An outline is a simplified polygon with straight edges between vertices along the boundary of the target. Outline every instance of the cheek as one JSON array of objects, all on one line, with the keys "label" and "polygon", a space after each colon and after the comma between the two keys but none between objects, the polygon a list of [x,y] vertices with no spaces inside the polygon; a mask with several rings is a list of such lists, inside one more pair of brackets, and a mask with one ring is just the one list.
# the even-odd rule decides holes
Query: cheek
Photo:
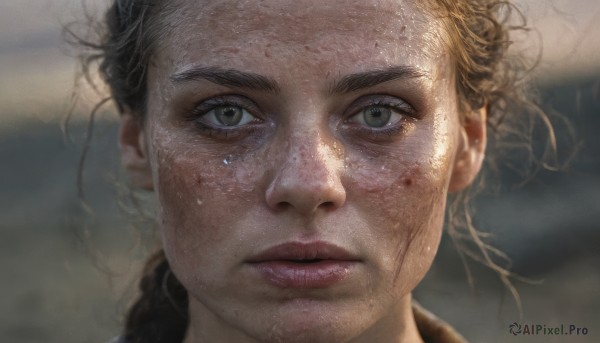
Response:
[{"label": "cheek", "polygon": [[447,184],[447,178],[443,170],[441,174],[431,168],[429,164],[417,161],[397,168],[390,168],[390,172],[374,172],[368,177],[366,171],[355,174],[361,178],[355,178],[353,184],[349,189],[360,204],[362,214],[375,224],[375,229],[378,234],[387,236],[405,242],[412,236],[425,230],[439,229],[439,225],[434,227],[433,222],[438,223],[443,216]]},{"label": "cheek", "polygon": [[177,154],[169,152],[195,151],[190,147],[180,146],[175,149],[160,147],[156,150],[155,181],[158,204],[158,215],[163,246],[175,273],[183,281],[194,274],[193,269],[203,268],[203,275],[211,277],[208,271],[217,264],[213,257],[223,250],[232,251],[232,258],[235,258],[235,252],[240,250],[232,246],[244,232],[236,231],[235,221],[245,213],[249,212],[252,205],[257,182],[257,174],[251,166],[247,166],[228,155],[222,156],[195,153]]},{"label": "cheek", "polygon": [[[158,200],[158,215],[164,248],[172,263],[176,260],[181,260],[206,246],[217,243],[222,240],[223,230],[217,226],[214,220],[221,213],[214,213],[214,216],[208,216],[207,199],[214,190],[209,185],[210,175],[201,172],[198,163],[187,159],[166,157],[159,163],[156,169],[156,189]],[[197,263],[202,264],[203,260],[198,260]]]},{"label": "cheek", "polygon": [[405,293],[414,288],[429,268],[436,252],[441,237],[452,156],[451,145],[444,139],[428,147],[416,144],[397,154],[387,155],[385,159],[376,158],[354,162],[355,168],[349,175],[348,185],[349,197],[356,199],[362,216],[369,224],[374,235],[373,240],[381,243],[381,270],[398,286],[397,291]]}]

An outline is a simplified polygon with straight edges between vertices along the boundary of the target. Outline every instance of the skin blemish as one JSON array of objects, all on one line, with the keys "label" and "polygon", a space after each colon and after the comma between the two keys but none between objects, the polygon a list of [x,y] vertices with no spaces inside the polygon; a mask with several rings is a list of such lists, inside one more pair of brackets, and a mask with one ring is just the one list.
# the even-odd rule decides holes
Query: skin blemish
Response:
[{"label": "skin blemish", "polygon": [[415,163],[404,172],[401,178],[402,181],[405,186],[408,187],[413,185],[413,180],[419,177],[420,173],[421,173],[421,169],[419,165]]}]

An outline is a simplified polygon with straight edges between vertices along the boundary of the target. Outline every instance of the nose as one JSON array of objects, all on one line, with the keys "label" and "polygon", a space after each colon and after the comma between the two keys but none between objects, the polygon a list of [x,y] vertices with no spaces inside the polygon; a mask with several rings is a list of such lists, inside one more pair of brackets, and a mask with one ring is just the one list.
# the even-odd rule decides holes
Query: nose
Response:
[{"label": "nose", "polygon": [[341,180],[341,176],[343,161],[336,150],[334,141],[321,135],[317,129],[312,132],[289,138],[289,143],[280,158],[276,158],[278,165],[274,167],[274,172],[266,192],[266,201],[268,206],[277,211],[296,211],[302,215],[311,215],[320,210],[330,211],[341,207],[346,199],[346,192]]}]

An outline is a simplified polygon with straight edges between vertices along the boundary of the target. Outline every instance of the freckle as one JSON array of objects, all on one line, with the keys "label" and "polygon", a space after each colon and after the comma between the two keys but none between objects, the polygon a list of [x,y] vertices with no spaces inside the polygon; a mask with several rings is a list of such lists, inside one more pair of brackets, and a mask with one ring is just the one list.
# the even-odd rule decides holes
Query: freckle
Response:
[{"label": "freckle", "polygon": [[203,185],[202,184],[202,180],[200,176],[197,176],[196,179],[196,184],[199,186]]},{"label": "freckle", "polygon": [[404,181],[404,185],[407,186],[407,187],[412,185],[412,179],[410,178],[405,178]]}]

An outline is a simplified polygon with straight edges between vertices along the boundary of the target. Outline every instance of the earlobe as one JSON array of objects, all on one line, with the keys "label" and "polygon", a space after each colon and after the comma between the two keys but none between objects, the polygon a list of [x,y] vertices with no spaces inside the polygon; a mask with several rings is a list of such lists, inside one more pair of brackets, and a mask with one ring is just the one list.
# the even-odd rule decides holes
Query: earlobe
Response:
[{"label": "earlobe", "polygon": [[485,150],[487,141],[486,128],[486,123],[487,111],[485,107],[474,112],[464,120],[461,126],[457,152],[455,157],[453,169],[449,185],[449,192],[457,192],[462,190],[471,184],[481,169],[485,155]]},{"label": "earlobe", "polygon": [[119,133],[119,143],[121,158],[121,162],[123,166],[128,172],[131,178],[133,186],[148,190],[153,190],[152,175],[146,147],[146,141],[143,128],[136,116],[130,113],[123,113],[121,116],[121,121]]}]

